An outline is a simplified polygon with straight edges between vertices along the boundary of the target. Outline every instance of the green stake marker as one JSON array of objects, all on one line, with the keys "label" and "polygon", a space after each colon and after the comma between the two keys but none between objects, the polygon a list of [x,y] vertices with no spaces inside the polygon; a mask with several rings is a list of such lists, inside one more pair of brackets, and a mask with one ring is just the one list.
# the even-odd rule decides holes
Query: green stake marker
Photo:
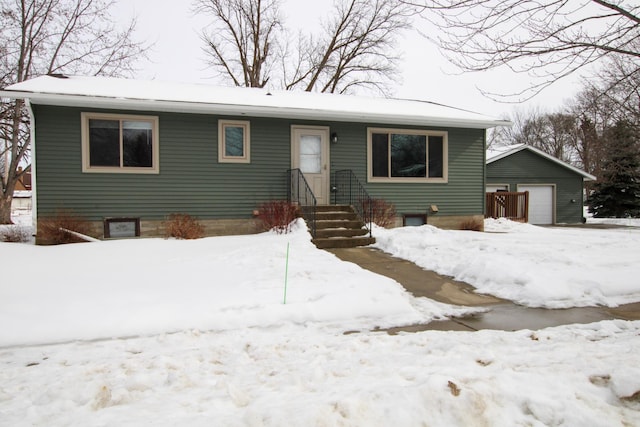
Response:
[{"label": "green stake marker", "polygon": [[284,297],[283,304],[286,304],[287,292],[288,271],[289,249],[289,243],[287,243],[286,260],[285,269],[285,273],[284,292]]}]

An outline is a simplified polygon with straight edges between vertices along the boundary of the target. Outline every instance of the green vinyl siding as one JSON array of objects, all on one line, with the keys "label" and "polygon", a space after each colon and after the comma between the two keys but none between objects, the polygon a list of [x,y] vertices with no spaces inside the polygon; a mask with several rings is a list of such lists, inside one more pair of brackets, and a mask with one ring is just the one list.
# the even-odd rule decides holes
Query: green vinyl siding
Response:
[{"label": "green vinyl siding", "polygon": [[517,191],[519,184],[555,184],[555,222],[560,223],[580,223],[583,216],[583,177],[579,174],[572,171],[554,162],[528,150],[523,150],[493,162],[487,165],[487,176],[486,180],[488,184],[508,184],[510,191]]},{"label": "green vinyl siding", "polygon": [[288,122],[275,127],[270,119],[251,119],[252,145],[252,160],[250,164],[217,163],[218,116],[150,112],[137,114],[159,115],[159,175],[103,173],[82,173],[80,122],[80,113],[85,109],[41,106],[35,106],[38,216],[49,215],[60,209],[71,209],[90,219],[96,220],[111,216],[137,216],[149,219],[161,219],[172,212],[184,212],[203,218],[250,218],[257,205],[267,200],[285,198],[285,172],[290,166],[290,140]]},{"label": "green vinyl siding", "polygon": [[[329,126],[331,133],[338,133],[339,143],[330,144],[330,170],[352,169],[373,197],[393,203],[399,213],[425,213],[431,205],[438,205],[440,215],[481,215],[484,210],[484,129],[444,129],[425,126],[419,129],[448,131],[448,183],[367,183],[367,127],[392,127],[373,124],[310,121],[156,112],[116,111],[123,114],[150,115],[159,117],[159,174],[83,173],[81,154],[81,112],[115,112],[111,111],[34,105],[36,129],[36,160],[38,216],[52,215],[59,209],[70,209],[92,220],[100,220],[105,217],[132,216],[148,219],[164,219],[169,213],[183,212],[205,219],[248,219],[259,204],[268,200],[286,198],[286,172],[291,166],[291,125]],[[218,119],[250,121],[250,164],[218,163]],[[406,126],[391,126],[398,129]]]}]

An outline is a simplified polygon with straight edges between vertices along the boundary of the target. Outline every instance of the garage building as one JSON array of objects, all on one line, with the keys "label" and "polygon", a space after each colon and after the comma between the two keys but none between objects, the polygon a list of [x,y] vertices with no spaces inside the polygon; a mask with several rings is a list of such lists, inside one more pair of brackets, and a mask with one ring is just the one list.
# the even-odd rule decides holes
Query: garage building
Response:
[{"label": "garage building", "polygon": [[584,189],[584,181],[596,180],[596,177],[568,164],[533,147],[523,144],[495,148],[487,151],[486,186],[486,192],[506,191],[517,192],[529,191],[529,223],[540,225],[562,223],[579,223],[583,221]]}]

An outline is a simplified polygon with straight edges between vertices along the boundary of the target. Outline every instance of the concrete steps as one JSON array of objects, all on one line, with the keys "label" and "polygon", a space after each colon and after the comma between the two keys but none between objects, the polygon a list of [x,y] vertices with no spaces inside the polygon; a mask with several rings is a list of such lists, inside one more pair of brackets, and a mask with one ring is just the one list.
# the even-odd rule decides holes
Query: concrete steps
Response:
[{"label": "concrete steps", "polygon": [[[319,249],[338,248],[351,248],[361,246],[366,246],[375,243],[375,239],[369,236],[369,232],[364,228],[364,224],[352,207],[344,205],[332,205],[328,206],[317,206],[316,211],[316,236],[312,241]],[[310,218],[305,218],[309,224]]]}]

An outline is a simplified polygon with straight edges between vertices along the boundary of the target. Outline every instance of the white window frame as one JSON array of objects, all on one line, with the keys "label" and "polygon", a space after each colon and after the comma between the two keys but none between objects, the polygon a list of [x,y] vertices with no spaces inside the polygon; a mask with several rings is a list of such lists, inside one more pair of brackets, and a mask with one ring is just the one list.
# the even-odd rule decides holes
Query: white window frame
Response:
[{"label": "white window frame", "polygon": [[[135,115],[121,114],[82,112],[81,117],[82,160],[82,171],[85,173],[119,173],[142,174],[159,174],[159,120],[157,116]],[[140,121],[152,123],[152,167],[135,167],[123,166],[122,153],[122,133],[120,136],[120,166],[92,166],[90,163],[90,152],[89,119],[96,119],[126,121]]]},{"label": "white window frame", "polygon": [[[443,131],[412,129],[382,128],[367,128],[367,166],[368,182],[377,183],[448,183],[448,131]],[[427,167],[426,177],[373,177],[373,170],[372,135],[376,133],[402,134],[426,136],[427,145],[429,136],[441,136],[443,139],[443,172],[442,177],[428,177],[428,144],[427,149],[426,169]],[[389,155],[389,162],[391,162],[391,156]],[[390,164],[388,170],[391,171]]]},{"label": "white window frame", "polygon": [[[218,163],[250,163],[250,121],[228,120],[218,120]],[[225,154],[225,148],[226,144],[225,135],[225,127],[239,127],[243,128],[243,156],[229,156]]]}]

